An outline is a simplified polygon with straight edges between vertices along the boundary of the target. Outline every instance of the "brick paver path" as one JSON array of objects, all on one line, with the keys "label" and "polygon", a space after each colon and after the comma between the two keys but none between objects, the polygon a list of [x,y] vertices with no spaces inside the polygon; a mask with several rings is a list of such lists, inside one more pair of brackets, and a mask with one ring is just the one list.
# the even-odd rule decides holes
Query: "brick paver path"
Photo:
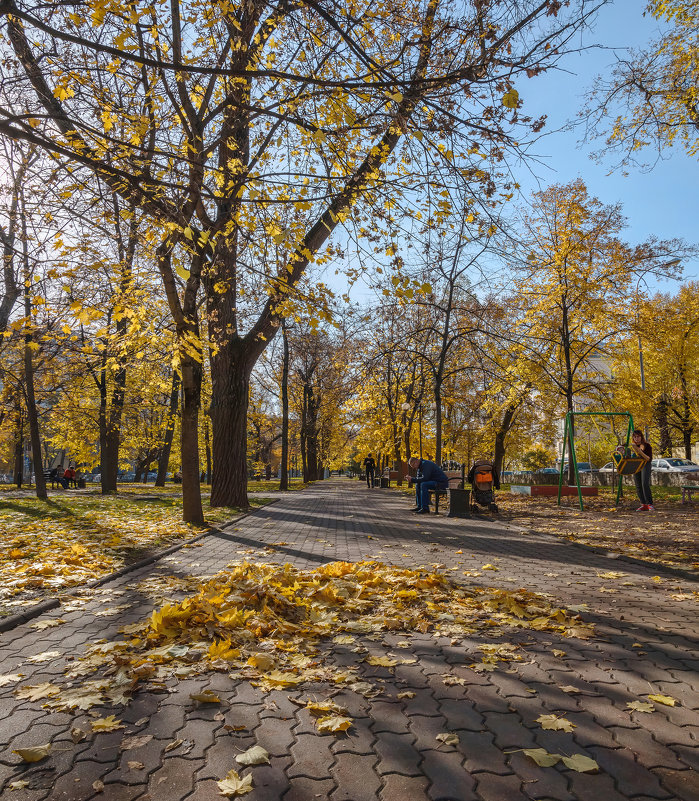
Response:
[{"label": "brick paver path", "polygon": [[[248,801],[340,801],[505,800],[603,801],[699,798],[699,670],[697,582],[657,567],[612,558],[548,536],[524,535],[495,521],[409,515],[406,497],[347,479],[334,479],[290,495],[204,539],[201,547],[187,548],[96,590],[89,604],[76,611],[54,610],[43,617],[66,619],[66,624],[41,631],[24,624],[0,636],[0,675],[23,673],[20,685],[62,680],[63,669],[83,653],[84,645],[101,638],[118,638],[118,628],[148,615],[154,603],[133,590],[136,583],[153,574],[211,574],[234,559],[255,558],[307,567],[330,561],[370,558],[401,566],[448,569],[455,580],[509,589],[521,587],[547,593],[564,605],[588,604],[584,619],[595,623],[597,635],[591,640],[560,639],[548,632],[514,632],[512,640],[527,642],[524,662],[501,663],[494,672],[480,673],[467,666],[479,662],[478,639],[457,641],[427,633],[407,636],[390,633],[366,643],[373,651],[416,658],[391,670],[363,665],[363,674],[386,689],[372,700],[344,689],[333,697],[355,718],[352,730],[339,736],[317,734],[306,710],[289,701],[309,692],[262,691],[222,673],[185,679],[161,693],[140,691],[126,709],[94,709],[100,716],[114,712],[128,728],[72,743],[71,727],[89,731],[89,713],[56,713],[13,696],[13,684],[0,687],[0,794],[4,800],[211,801],[220,797],[216,782],[235,766],[234,755],[257,743],[271,753],[271,765],[240,769],[241,776],[252,772],[254,785]],[[562,765],[539,767],[521,752],[525,747],[592,757],[601,766],[598,774],[576,773]],[[653,714],[628,711],[625,705],[654,693],[677,698],[678,706],[655,705]],[[51,756],[33,765],[22,764],[12,749],[52,743]],[[535,719],[542,714],[562,715],[577,726],[573,732],[543,730]],[[215,690],[226,700],[222,706],[196,705],[188,696],[207,687]],[[123,737],[150,736],[138,749],[120,750]],[[445,746],[435,739],[442,731],[458,734],[458,746]],[[47,650],[60,654],[47,663],[26,660]],[[341,664],[358,656],[338,649],[334,657]],[[449,687],[442,679],[448,672],[466,681]],[[111,616],[97,615],[107,607],[126,607]],[[329,696],[333,688],[315,688],[316,697]],[[619,578],[599,577],[612,570],[625,574]],[[17,781],[29,782],[23,789],[7,789]],[[405,690],[415,692],[414,698],[397,699]],[[487,562],[499,570],[478,571]]]}]

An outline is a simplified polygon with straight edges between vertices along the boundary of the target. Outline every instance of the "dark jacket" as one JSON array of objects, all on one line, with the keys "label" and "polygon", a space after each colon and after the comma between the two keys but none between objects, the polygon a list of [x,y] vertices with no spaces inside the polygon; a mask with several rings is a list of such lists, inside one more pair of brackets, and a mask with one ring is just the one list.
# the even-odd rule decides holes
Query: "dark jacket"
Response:
[{"label": "dark jacket", "polygon": [[448,486],[448,477],[436,463],[425,459],[421,459],[417,469],[417,481],[435,481],[443,485],[443,489]]},{"label": "dark jacket", "polygon": [[375,472],[375,461],[373,457],[367,457],[364,461],[364,465],[365,469],[369,472]]}]

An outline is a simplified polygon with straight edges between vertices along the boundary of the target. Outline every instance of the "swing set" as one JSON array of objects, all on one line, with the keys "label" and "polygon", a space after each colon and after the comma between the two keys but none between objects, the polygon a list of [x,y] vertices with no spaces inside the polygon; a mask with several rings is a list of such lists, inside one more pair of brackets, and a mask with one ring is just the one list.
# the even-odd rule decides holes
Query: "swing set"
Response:
[{"label": "swing set", "polygon": [[599,427],[593,418],[598,417],[612,418],[617,417],[626,417],[628,421],[625,445],[619,447],[612,456],[619,478],[615,504],[618,505],[620,497],[623,493],[621,476],[632,475],[642,470],[645,460],[637,456],[629,446],[634,428],[633,418],[630,412],[567,412],[565,419],[565,424],[562,457],[559,474],[558,497],[557,502],[560,506],[562,492],[566,446],[570,442],[570,451],[576,479],[580,509],[584,510],[582,493],[574,440],[574,427],[575,417],[590,417],[599,433]]}]

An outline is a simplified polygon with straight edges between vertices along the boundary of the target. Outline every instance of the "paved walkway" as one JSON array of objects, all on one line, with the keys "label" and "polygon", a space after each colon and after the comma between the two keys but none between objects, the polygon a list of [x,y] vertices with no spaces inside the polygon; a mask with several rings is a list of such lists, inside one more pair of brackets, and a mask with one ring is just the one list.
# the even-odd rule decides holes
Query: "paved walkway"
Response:
[{"label": "paved walkway", "polygon": [[[154,603],[132,589],[136,583],[151,575],[211,574],[233,559],[254,558],[306,567],[335,560],[376,559],[399,566],[450,569],[454,580],[512,590],[521,587],[547,593],[564,605],[588,604],[583,617],[597,627],[592,640],[560,639],[548,632],[515,632],[513,641],[527,641],[525,662],[502,663],[495,672],[479,673],[466,666],[479,660],[475,642],[417,633],[408,638],[387,632],[379,644],[395,648],[399,638],[410,642],[400,653],[418,660],[393,669],[365,667],[386,691],[372,700],[345,690],[334,699],[348,707],[355,725],[344,735],[317,735],[308,714],[289,699],[309,695],[301,691],[265,693],[223,673],[183,680],[161,693],[140,691],[127,709],[98,709],[100,716],[115,712],[128,728],[73,743],[71,728],[89,729],[88,713],[56,713],[14,696],[12,683],[0,688],[0,794],[4,800],[212,801],[221,798],[216,782],[235,766],[234,755],[259,743],[271,754],[271,765],[240,769],[241,776],[252,771],[254,786],[248,801],[424,801],[527,801],[604,801],[666,799],[699,800],[699,649],[697,645],[699,582],[656,567],[615,559],[548,536],[523,535],[496,522],[409,515],[407,498],[387,490],[368,490],[358,480],[334,479],[290,495],[204,539],[200,547],[188,548],[96,590],[89,603],[76,611],[55,610],[38,619],[62,617],[66,624],[41,631],[26,624],[0,636],[0,675],[24,673],[20,685],[62,680],[63,669],[83,653],[84,646],[101,638],[117,638],[120,627],[146,617]],[[578,773],[563,766],[539,767],[521,751],[540,747],[551,753],[584,754],[599,763],[599,773]],[[51,756],[33,765],[23,764],[11,750],[52,742]],[[630,712],[626,703],[647,700],[648,693],[672,696],[677,706],[654,705],[653,713]],[[535,720],[542,714],[559,714],[576,725],[572,732],[544,730]],[[194,705],[188,695],[209,686],[227,699],[223,706]],[[458,746],[445,746],[434,738],[443,731],[458,734]],[[121,751],[124,737],[144,736],[143,746]],[[29,662],[29,658],[48,651],[59,652],[50,662]],[[446,686],[442,675],[449,671],[465,683]],[[410,701],[396,696],[407,691],[416,693]],[[8,789],[16,782],[28,782],[22,789]],[[479,570],[487,562],[499,570]]]}]

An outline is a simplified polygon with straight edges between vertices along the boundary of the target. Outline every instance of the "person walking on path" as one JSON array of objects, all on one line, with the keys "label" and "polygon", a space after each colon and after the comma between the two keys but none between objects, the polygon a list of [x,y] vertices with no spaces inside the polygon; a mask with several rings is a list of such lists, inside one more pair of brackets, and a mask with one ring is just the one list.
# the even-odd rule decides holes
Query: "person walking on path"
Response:
[{"label": "person walking on path", "polygon": [[363,462],[365,470],[367,485],[368,488],[373,488],[375,485],[375,470],[376,466],[375,461],[371,453],[369,453]]},{"label": "person walking on path", "polygon": [[633,431],[631,442],[631,446],[638,457],[643,458],[645,462],[641,470],[634,474],[634,479],[637,493],[642,505],[636,511],[654,511],[651,489],[651,466],[653,455],[652,447],[645,437],[641,430],[637,429]]},{"label": "person walking on path", "polygon": [[415,457],[411,457],[409,461],[410,467],[417,470],[417,475],[416,480],[420,483],[416,495],[417,506],[413,511],[418,514],[428,514],[430,510],[430,505],[429,494],[431,490],[445,490],[448,486],[448,477],[436,463],[432,461]]}]

